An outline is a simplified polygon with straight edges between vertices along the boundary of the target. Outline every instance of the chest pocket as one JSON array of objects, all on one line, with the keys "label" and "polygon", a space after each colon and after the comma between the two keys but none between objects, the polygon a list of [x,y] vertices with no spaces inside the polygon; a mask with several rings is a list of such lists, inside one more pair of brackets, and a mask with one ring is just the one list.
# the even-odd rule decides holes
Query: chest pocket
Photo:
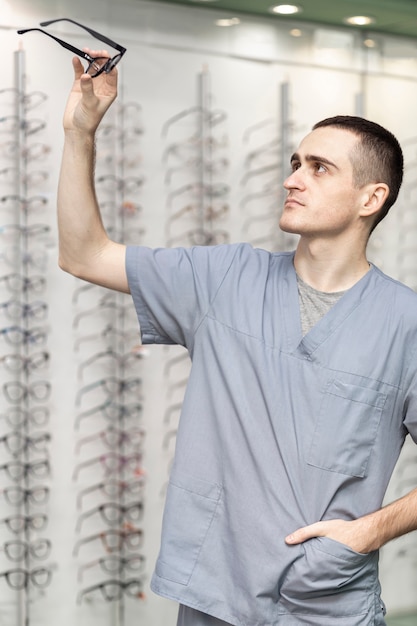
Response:
[{"label": "chest pocket", "polygon": [[382,413],[387,396],[376,390],[346,383],[339,380],[331,380],[327,385],[316,424],[311,444],[307,456],[307,463],[319,468],[357,477],[365,477],[369,459],[378,429]]}]

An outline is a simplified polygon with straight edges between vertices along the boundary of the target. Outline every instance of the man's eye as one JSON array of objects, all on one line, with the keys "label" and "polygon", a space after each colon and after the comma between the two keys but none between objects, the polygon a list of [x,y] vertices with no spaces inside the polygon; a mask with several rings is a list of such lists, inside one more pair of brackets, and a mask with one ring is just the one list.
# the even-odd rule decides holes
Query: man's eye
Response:
[{"label": "man's eye", "polygon": [[295,161],[294,160],[291,164],[291,169],[293,172],[297,170],[300,166],[300,163]]},{"label": "man's eye", "polygon": [[320,173],[327,171],[325,167],[321,164],[320,163],[316,163],[315,167],[317,172]]}]

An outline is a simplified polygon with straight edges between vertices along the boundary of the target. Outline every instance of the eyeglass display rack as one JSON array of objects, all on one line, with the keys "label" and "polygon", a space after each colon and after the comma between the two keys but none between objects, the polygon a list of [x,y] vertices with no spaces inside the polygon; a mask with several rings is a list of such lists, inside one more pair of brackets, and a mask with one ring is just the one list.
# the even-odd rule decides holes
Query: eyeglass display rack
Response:
[{"label": "eyeglass display rack", "polygon": [[279,100],[276,118],[262,120],[247,128],[243,136],[243,142],[246,148],[246,154],[243,168],[244,172],[241,180],[242,196],[240,205],[243,215],[243,228],[245,239],[255,245],[263,245],[272,250],[289,250],[294,248],[295,237],[279,230],[278,223],[279,215],[282,209],[284,197],[283,181],[286,176],[292,150],[292,133],[294,126],[290,118],[290,86],[288,82],[284,82],[279,85]]},{"label": "eyeglass display rack", "polygon": [[[417,170],[417,137],[411,136],[401,141],[406,167],[403,185],[400,195],[405,201],[397,206],[396,212],[398,223],[396,230],[399,234],[396,258],[398,269],[398,279],[417,291],[417,250],[416,246],[417,232],[414,207],[417,195],[417,178],[415,174]],[[383,244],[378,236],[378,230],[369,241],[376,264],[383,267],[383,259],[378,258],[383,248]]]},{"label": "eyeglass display rack", "polygon": [[[73,294],[74,355],[78,364],[78,390],[76,400],[76,462],[73,478],[77,485],[77,518],[73,556],[77,562],[79,590],[77,600],[83,611],[93,610],[97,602],[108,601],[110,613],[118,625],[125,623],[127,603],[142,600],[146,565],[143,547],[145,539],[142,525],[146,477],[143,460],[145,432],[142,424],[143,394],[141,374],[145,352],[141,345],[137,322],[129,296],[77,281]],[[123,103],[122,96],[120,102],[113,107],[97,134],[96,189],[105,227],[114,240],[126,243],[139,243],[143,234],[139,199],[144,180],[140,173],[140,139],[143,132],[141,106],[134,102]]]},{"label": "eyeglass display rack", "polygon": [[49,444],[51,437],[47,429],[51,383],[48,377],[49,354],[47,350],[48,329],[46,323],[48,308],[45,301],[47,254],[44,250],[50,228],[41,222],[40,216],[48,201],[42,187],[49,174],[42,167],[42,160],[48,157],[49,147],[40,140],[45,124],[33,111],[39,112],[47,97],[39,92],[27,93],[25,81],[25,52],[21,48],[14,53],[15,86],[0,92],[0,132],[3,151],[0,156],[0,194],[2,274],[0,278],[1,300],[1,357],[2,381],[0,433],[1,459],[0,474],[2,513],[0,521],[1,542],[0,563],[1,606],[10,608],[10,623],[25,626],[30,624],[34,600],[41,601],[50,582],[53,568],[49,561],[51,542],[46,536],[50,469]]},{"label": "eyeglass display rack", "polygon": [[[229,201],[229,186],[224,179],[229,163],[228,155],[229,149],[228,136],[224,127],[227,119],[227,112],[213,107],[213,95],[211,89],[211,77],[208,67],[204,66],[197,76],[197,92],[196,103],[169,118],[163,125],[161,133],[166,145],[162,157],[165,173],[167,215],[166,220],[166,247],[205,245],[210,245],[229,242],[229,230],[226,226],[230,212]],[[166,385],[166,405],[162,446],[166,452],[169,471],[176,435],[178,418],[189,373],[190,361],[184,348],[177,346],[165,347],[166,355],[164,374]],[[161,494],[165,492],[166,483],[161,489]]]}]

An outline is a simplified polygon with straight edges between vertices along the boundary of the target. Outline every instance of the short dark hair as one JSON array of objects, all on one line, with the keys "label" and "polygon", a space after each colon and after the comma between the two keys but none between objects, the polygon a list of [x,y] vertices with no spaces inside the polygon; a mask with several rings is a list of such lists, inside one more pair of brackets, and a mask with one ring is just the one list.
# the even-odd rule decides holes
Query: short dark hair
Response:
[{"label": "short dark hair", "polygon": [[383,182],[389,186],[389,193],[385,202],[378,213],[372,226],[371,232],[381,220],[385,217],[396,200],[402,183],[404,164],[402,149],[398,141],[394,135],[379,124],[357,116],[334,116],[320,121],[313,126],[313,130],[324,127],[334,127],[350,131],[358,136],[360,141],[354,151],[350,156],[353,168],[354,184],[358,187],[371,183]]}]

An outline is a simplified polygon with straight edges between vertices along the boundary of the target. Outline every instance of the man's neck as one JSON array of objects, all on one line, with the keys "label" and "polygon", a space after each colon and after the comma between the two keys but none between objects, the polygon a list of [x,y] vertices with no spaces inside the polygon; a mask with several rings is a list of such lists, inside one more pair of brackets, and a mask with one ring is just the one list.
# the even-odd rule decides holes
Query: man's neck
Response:
[{"label": "man's neck", "polygon": [[370,266],[366,258],[365,250],[361,248],[353,250],[348,246],[337,245],[333,242],[319,241],[311,241],[301,238],[295,254],[294,263],[296,271],[303,281],[317,290],[330,293],[347,290],[360,280],[369,270]]}]

